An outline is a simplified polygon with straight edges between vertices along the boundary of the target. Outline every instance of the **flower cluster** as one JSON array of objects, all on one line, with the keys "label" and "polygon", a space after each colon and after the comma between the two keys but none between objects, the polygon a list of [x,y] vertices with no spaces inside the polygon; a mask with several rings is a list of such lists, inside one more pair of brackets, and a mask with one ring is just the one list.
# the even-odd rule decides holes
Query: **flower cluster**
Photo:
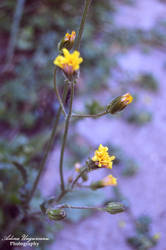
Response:
[{"label": "flower cluster", "polygon": [[[98,149],[96,150],[94,155],[91,159],[92,165],[91,169],[102,168],[107,168],[112,169],[113,160],[115,159],[115,156],[110,156],[108,152],[108,147],[105,147],[101,144],[100,144]],[[117,185],[117,179],[111,175],[109,175],[103,178],[103,179],[98,181],[91,184],[91,188],[94,190],[100,188],[102,188],[106,186],[113,186]],[[94,165],[95,163],[95,167]]]},{"label": "flower cluster", "polygon": [[83,59],[84,58],[80,57],[80,53],[77,51],[72,52],[74,53],[70,53],[65,47],[63,50],[62,48],[63,54],[64,55],[59,55],[55,58],[54,63],[56,65],[62,69],[67,75],[71,75],[75,72],[79,70],[79,65],[82,63]]},{"label": "flower cluster", "polygon": [[99,147],[97,151],[96,149],[94,156],[92,157],[92,161],[94,161],[97,166],[100,167],[110,168],[111,170],[112,166],[112,162],[115,158],[115,156],[110,156],[108,152],[108,147],[101,146],[103,145],[101,143]]}]

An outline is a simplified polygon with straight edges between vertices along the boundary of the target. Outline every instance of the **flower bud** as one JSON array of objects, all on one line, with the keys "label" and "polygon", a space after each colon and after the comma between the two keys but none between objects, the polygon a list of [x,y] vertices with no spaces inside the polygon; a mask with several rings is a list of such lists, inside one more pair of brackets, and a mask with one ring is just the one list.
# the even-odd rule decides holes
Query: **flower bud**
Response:
[{"label": "flower bud", "polygon": [[111,175],[109,175],[107,176],[101,180],[93,183],[91,185],[91,189],[95,190],[101,188],[105,187],[106,186],[113,186],[117,185],[117,181],[116,178],[115,178]]},{"label": "flower bud", "polygon": [[130,94],[131,93],[127,93],[114,99],[107,107],[106,111],[109,113],[114,114],[121,111],[122,110],[129,104],[132,102],[133,98]]},{"label": "flower bud", "polygon": [[97,189],[105,187],[104,186],[101,181],[97,181],[97,182],[90,183],[92,184],[90,186],[92,190],[96,190]]},{"label": "flower bud", "polygon": [[75,170],[78,174],[81,170],[81,166],[82,167],[80,163],[78,162],[76,162],[74,166],[75,168]]},{"label": "flower bud", "polygon": [[124,205],[119,202],[111,202],[107,204],[107,205],[104,209],[105,211],[111,214],[115,214],[120,213],[124,211],[125,211],[125,209]]},{"label": "flower bud", "polygon": [[62,51],[63,48],[65,48],[69,50],[71,50],[73,46],[75,39],[76,35],[75,31],[71,31],[73,32],[71,34],[67,33],[66,33],[64,37],[58,44],[58,50],[61,51]]},{"label": "flower bud", "polygon": [[54,209],[50,210],[47,210],[46,214],[47,214],[50,220],[56,220],[54,221],[58,220],[61,220],[65,218],[66,216],[66,214],[64,210],[60,209]]}]

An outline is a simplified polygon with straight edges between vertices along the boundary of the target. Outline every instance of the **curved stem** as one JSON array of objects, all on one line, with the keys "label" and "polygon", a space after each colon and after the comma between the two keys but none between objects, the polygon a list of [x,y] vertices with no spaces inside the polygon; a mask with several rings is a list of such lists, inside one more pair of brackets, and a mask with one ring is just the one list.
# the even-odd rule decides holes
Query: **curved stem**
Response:
[{"label": "curved stem", "polygon": [[56,73],[57,67],[55,67],[54,74],[54,89],[56,94],[61,107],[61,109],[65,117],[67,116],[66,113],[63,103],[63,102],[60,96],[59,91],[57,87],[56,80]]},{"label": "curved stem", "polygon": [[72,118],[98,118],[107,114],[109,113],[106,111],[96,114],[92,115],[88,114],[72,114]]},{"label": "curved stem", "polygon": [[80,43],[84,27],[84,26],[86,19],[88,11],[89,8],[92,0],[85,0],[85,3],[83,13],[81,22],[78,34],[78,37],[76,41],[75,50],[78,50],[80,46]]},{"label": "curved stem", "polygon": [[[58,110],[58,111],[53,127],[52,133],[51,133],[47,148],[43,158],[39,167],[39,171],[37,176],[35,180],[31,191],[28,198],[27,199],[27,203],[29,203],[33,196],[37,187],[39,181],[42,173],[44,169],[47,159],[49,153],[53,144],[54,140],[58,125],[60,117],[61,111],[61,105]],[[64,88],[63,97],[64,101],[66,98],[68,88],[67,84]]]},{"label": "curved stem", "polygon": [[71,92],[70,101],[69,110],[66,120],[65,124],[65,128],[62,144],[61,151],[60,160],[59,169],[60,173],[61,187],[62,193],[65,189],[64,181],[63,172],[63,167],[64,151],[66,143],[66,141],[68,133],[69,125],[72,112],[72,108],[74,93],[74,84],[72,81],[71,86]]},{"label": "curved stem", "polygon": [[61,192],[56,201],[57,202],[59,202],[65,195],[65,194],[69,192],[69,190],[65,190]]},{"label": "curved stem", "polygon": [[86,172],[88,170],[86,166],[83,170],[82,168],[82,170],[78,175],[73,182],[71,186],[71,189],[73,189],[75,185],[84,172]]}]

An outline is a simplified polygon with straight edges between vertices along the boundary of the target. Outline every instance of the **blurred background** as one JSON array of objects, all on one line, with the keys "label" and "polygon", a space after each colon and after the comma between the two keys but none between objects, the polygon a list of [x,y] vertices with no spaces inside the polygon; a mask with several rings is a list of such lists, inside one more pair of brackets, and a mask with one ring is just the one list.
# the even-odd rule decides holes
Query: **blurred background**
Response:
[{"label": "blurred background", "polygon": [[[72,195],[67,196],[65,201],[80,205],[100,205],[111,200],[122,201],[126,203],[129,208],[127,212],[116,215],[101,213],[91,213],[83,211],[68,211],[67,219],[63,223],[51,222],[42,218],[32,218],[24,219],[14,234],[21,234],[25,233],[31,236],[49,237],[50,242],[41,242],[39,249],[74,250],[92,249],[101,250],[154,249],[159,250],[166,249],[165,239],[166,231],[166,204],[165,200],[166,192],[165,178],[166,170],[165,166],[166,154],[166,114],[165,110],[166,100],[166,87],[165,83],[166,65],[166,0],[133,0],[101,1],[97,0],[92,2],[81,43],[80,52],[85,61],[81,65],[80,79],[77,85],[74,103],[74,111],[95,114],[102,111],[113,98],[128,92],[134,96],[134,102],[118,115],[100,117],[97,121],[93,119],[78,120],[71,125],[65,156],[66,180],[74,171],[74,166],[76,162],[81,164],[91,157],[100,143],[110,148],[110,152],[116,156],[113,173],[118,180],[118,188],[108,187],[101,191],[77,190]],[[57,54],[57,44],[67,31],[78,30],[84,1],[66,0],[7,0],[0,3],[0,115],[0,236],[7,230],[8,224],[19,215],[21,201],[31,188],[37,173],[38,169],[59,105],[53,89],[53,61]],[[41,179],[36,195],[32,201],[32,208],[37,208],[45,198],[51,195],[56,195],[59,187],[58,164],[61,136],[63,132],[62,119],[59,128],[45,171]],[[106,175],[106,169],[90,175],[90,181]],[[58,73],[58,79],[60,90],[63,86],[63,77]],[[2,249],[17,249],[4,245]],[[24,171],[20,170],[19,166],[24,166]]]}]

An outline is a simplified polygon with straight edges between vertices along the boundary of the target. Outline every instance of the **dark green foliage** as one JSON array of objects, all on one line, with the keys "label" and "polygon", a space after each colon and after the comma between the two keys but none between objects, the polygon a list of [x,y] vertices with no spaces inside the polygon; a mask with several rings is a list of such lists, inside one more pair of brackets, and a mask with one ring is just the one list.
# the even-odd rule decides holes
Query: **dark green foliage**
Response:
[{"label": "dark green foliage", "polygon": [[92,114],[91,115],[99,113],[103,111],[104,109],[105,108],[101,106],[98,101],[95,100],[90,103],[87,103],[85,106],[88,114]]},{"label": "dark green foliage", "polygon": [[128,122],[133,123],[137,125],[141,125],[140,126],[145,124],[151,121],[152,119],[152,115],[149,111],[135,110],[136,111],[129,112],[129,113],[125,115],[125,118]]},{"label": "dark green foliage", "polygon": [[155,92],[156,90],[157,92],[158,87],[158,83],[154,76],[152,74],[148,73],[143,73],[145,74],[141,74],[136,82],[138,85],[139,86],[145,89],[150,90]]},{"label": "dark green foliage", "polygon": [[146,250],[150,249],[156,245],[157,243],[157,242],[154,237],[151,236],[150,227],[151,222],[151,218],[150,217],[146,215],[141,215],[136,221],[136,235],[128,238],[127,239],[128,244],[134,248],[134,249],[141,250]]},{"label": "dark green foliage", "polygon": [[149,238],[142,235],[140,235],[136,237],[129,237],[127,240],[128,244],[132,247],[137,250],[146,250],[150,249],[156,245],[156,242],[153,241],[153,239],[149,239]]},{"label": "dark green foliage", "polygon": [[114,161],[114,164],[118,165],[120,170],[120,172],[123,176],[127,177],[131,177],[138,173],[139,167],[137,161],[133,158],[127,154],[119,147],[118,146],[107,143],[107,144],[111,150],[112,155],[115,155],[116,157]]}]

